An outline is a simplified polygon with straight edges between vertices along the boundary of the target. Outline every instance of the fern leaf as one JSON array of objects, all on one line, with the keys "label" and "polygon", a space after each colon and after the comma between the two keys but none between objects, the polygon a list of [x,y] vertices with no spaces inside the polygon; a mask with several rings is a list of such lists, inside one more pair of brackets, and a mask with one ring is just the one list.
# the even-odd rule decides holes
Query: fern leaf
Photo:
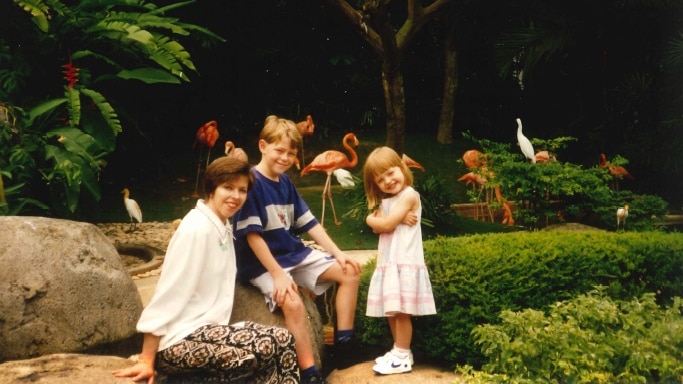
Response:
[{"label": "fern leaf", "polygon": [[89,89],[83,88],[79,91],[85,95],[93,100],[94,104],[96,105],[107,124],[111,128],[114,135],[118,135],[122,130],[121,124],[117,114],[111,104],[107,101],[103,95],[96,91]]}]

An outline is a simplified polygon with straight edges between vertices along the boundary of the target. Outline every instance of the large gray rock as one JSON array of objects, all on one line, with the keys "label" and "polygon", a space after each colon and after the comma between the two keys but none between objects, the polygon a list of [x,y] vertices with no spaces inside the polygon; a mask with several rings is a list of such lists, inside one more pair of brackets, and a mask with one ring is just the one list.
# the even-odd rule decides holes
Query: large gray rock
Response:
[{"label": "large gray rock", "polygon": [[135,285],[128,274],[114,246],[96,226],[86,223],[39,217],[8,217],[0,217],[0,315],[0,360],[21,359],[54,353],[84,351],[105,343],[111,343],[128,338],[135,333],[135,325],[142,309],[142,304]]}]

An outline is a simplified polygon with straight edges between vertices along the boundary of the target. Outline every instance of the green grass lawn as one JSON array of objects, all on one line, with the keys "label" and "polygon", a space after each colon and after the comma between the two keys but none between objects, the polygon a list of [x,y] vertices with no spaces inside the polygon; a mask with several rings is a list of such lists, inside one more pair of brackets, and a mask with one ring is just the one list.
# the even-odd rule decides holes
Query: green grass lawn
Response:
[{"label": "green grass lawn", "polygon": [[[179,164],[167,167],[173,171],[163,172],[131,188],[131,197],[140,203],[144,221],[171,221],[182,216],[194,206],[196,200],[193,196],[196,178],[196,154],[189,153],[175,158]],[[468,202],[467,190],[464,184],[456,179],[468,171],[457,161],[470,145],[461,140],[449,145],[437,144],[433,135],[411,134],[406,138],[406,153],[425,167],[427,172],[414,171],[416,181],[433,175],[444,181],[448,188],[452,188],[454,203]],[[324,222],[326,230],[342,249],[373,249],[377,247],[377,237],[364,222],[364,216],[356,218],[344,216],[357,201],[358,192],[354,193],[344,190],[333,178],[333,197],[338,218],[343,224],[335,227],[329,202],[327,203]],[[86,209],[84,222],[127,222],[129,219],[122,202],[121,187],[103,188],[103,197],[99,203]],[[321,192],[327,174],[320,172],[312,172],[302,177],[294,167],[288,173],[314,214],[321,220],[322,205]],[[423,238],[428,239],[437,235],[452,236],[474,233],[496,232],[507,230],[503,226],[454,216],[450,225],[437,228],[423,227]],[[306,164],[317,155],[328,148],[346,152],[341,145],[342,133],[337,139],[312,136],[305,141]],[[372,135],[358,134],[360,145],[356,149],[359,159],[358,165],[349,171],[360,178],[364,160],[373,149],[384,144],[384,137],[378,134]],[[250,152],[250,162],[254,165],[259,159]],[[423,202],[431,196],[422,195]]]}]

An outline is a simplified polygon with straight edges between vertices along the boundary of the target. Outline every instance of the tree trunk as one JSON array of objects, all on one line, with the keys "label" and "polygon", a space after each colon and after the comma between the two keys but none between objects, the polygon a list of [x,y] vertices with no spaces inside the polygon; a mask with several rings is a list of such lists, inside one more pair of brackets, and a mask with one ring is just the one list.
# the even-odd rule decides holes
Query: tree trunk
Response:
[{"label": "tree trunk", "polygon": [[458,61],[455,37],[455,28],[450,28],[446,39],[444,51],[445,62],[444,67],[444,85],[441,110],[437,134],[437,142],[443,144],[448,144],[453,142],[453,126],[454,122],[456,97],[459,79],[458,74]]},{"label": "tree trunk", "polygon": [[406,117],[405,108],[405,99],[402,73],[400,69],[400,59],[397,57],[385,57],[382,67],[382,81],[384,93],[387,114],[386,121],[386,145],[392,148],[400,154],[404,154]]}]

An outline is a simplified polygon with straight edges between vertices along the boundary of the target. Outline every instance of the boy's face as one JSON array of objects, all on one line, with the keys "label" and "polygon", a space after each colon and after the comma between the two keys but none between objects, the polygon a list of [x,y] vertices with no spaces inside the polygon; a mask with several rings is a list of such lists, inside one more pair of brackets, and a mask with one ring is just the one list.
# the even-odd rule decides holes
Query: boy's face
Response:
[{"label": "boy's face", "polygon": [[298,149],[291,147],[291,141],[289,138],[285,137],[274,143],[268,143],[264,140],[259,140],[259,148],[262,154],[262,158],[261,162],[271,175],[267,176],[272,176],[281,174],[285,172],[293,165],[297,158]]}]

